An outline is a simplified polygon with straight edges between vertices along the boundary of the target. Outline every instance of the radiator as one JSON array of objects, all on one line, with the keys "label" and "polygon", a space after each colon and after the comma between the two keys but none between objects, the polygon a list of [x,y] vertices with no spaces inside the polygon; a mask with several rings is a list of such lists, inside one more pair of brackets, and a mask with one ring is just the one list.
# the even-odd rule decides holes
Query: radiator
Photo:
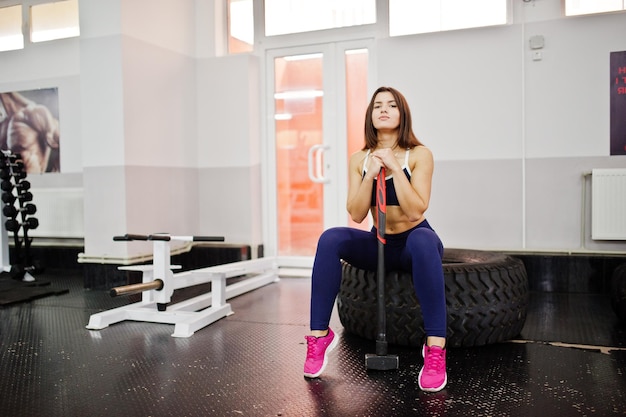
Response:
[{"label": "radiator", "polygon": [[626,169],[594,169],[592,172],[592,198],[591,202],[592,220],[592,239],[597,240],[626,240]]},{"label": "radiator", "polygon": [[83,188],[32,188],[33,199],[32,203],[36,205],[38,211],[31,217],[36,217],[39,221],[39,225],[37,229],[29,230],[28,235],[35,237],[64,238],[84,238],[84,223]]}]

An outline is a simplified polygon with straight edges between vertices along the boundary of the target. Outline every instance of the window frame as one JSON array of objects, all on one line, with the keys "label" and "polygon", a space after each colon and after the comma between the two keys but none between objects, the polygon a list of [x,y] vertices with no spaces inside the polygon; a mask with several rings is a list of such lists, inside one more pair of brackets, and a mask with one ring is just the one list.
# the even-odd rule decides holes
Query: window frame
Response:
[{"label": "window frame", "polygon": [[[455,14],[440,15],[440,20],[439,29],[410,32],[405,32],[407,31],[392,34],[391,10],[387,19],[389,24],[388,33],[389,37],[393,37],[421,35],[436,33],[442,33],[461,30],[468,30],[493,27],[500,27],[512,24],[512,5],[510,0],[500,0],[504,9],[504,22],[465,26],[455,26],[448,28],[441,28],[444,17],[448,15],[448,19]],[[394,0],[386,0],[389,9],[391,9],[391,2]],[[460,3],[468,4],[462,0],[459,0]],[[447,0],[437,0],[442,2]]]},{"label": "window frame", "polygon": [[[373,6],[373,22],[367,22],[356,24],[337,26],[332,25],[321,28],[302,31],[272,33],[274,34],[267,35],[267,13],[265,13],[267,9],[267,4],[272,0],[266,0],[263,7],[264,33],[265,37],[268,38],[276,36],[282,36],[291,35],[299,33],[315,33],[328,30],[339,29],[354,27],[361,27],[376,24],[378,20],[376,12],[378,0],[367,0],[374,3],[369,6]],[[364,0],[360,0],[356,1],[352,0],[353,3],[359,4],[363,4]],[[338,2],[335,0],[329,0],[327,4],[332,4]],[[275,0],[278,1],[299,1],[297,0]],[[345,0],[349,2],[351,0]]]},{"label": "window frame", "polygon": [[[80,27],[79,4],[79,0],[57,0],[55,1],[42,2],[37,4],[33,4],[29,6],[27,11],[28,17],[27,23],[28,29],[28,39],[29,43],[40,43],[53,41],[80,37]],[[33,31],[34,24],[33,9],[34,7],[50,5],[58,5],[66,2],[74,2],[76,5],[76,12],[77,16],[76,25],[73,29],[77,30],[77,34],[73,35],[55,37],[47,39],[34,40],[36,32]],[[53,30],[59,30],[57,27]]]},{"label": "window frame", "polygon": [[[24,6],[18,3],[19,4],[4,5],[0,7],[0,10],[18,7],[20,8],[20,13],[21,19],[19,23],[19,31],[14,35],[9,34],[0,36],[0,39],[8,38],[14,36],[21,36],[21,41],[17,41],[18,44],[20,44],[19,47],[8,47],[5,49],[0,49],[0,53],[2,52],[6,52],[19,50],[23,50],[26,42],[25,41],[23,20],[24,18]],[[16,34],[19,33],[19,35]]]},{"label": "window frame", "polygon": [[[18,6],[22,6],[21,20],[20,24],[23,41],[23,46],[20,48],[5,50],[0,52],[16,51],[28,49],[34,44],[39,44],[54,41],[60,41],[68,39],[72,39],[80,37],[80,15],[78,18],[78,35],[62,37],[52,39],[37,41],[32,41],[32,26],[33,28],[31,9],[34,6],[38,6],[46,4],[58,3],[66,0],[7,0],[0,3],[0,8]],[[79,0],[76,0],[77,4],[79,8]]]},{"label": "window frame", "polygon": [[[348,41],[373,38],[380,39],[390,38],[389,15],[389,0],[376,0],[376,23],[312,31],[278,35],[265,36],[264,1],[253,0],[254,44],[252,50],[247,53],[258,54],[263,50],[287,47],[292,47],[311,44],[312,35],[315,35],[315,43],[323,43],[339,41]],[[428,32],[393,36],[393,37],[406,36],[416,36],[461,30],[470,30],[483,28],[507,26],[514,23],[512,0],[504,0],[506,4],[506,22],[501,24],[454,29],[448,29],[435,32]],[[222,17],[226,31],[224,35],[225,43],[224,50],[226,54],[231,55],[227,45],[230,34],[228,27],[228,0],[224,0],[224,13]]]},{"label": "window frame", "polygon": [[563,0],[562,5],[562,12],[564,18],[573,18],[583,16],[592,16],[602,14],[608,14],[624,12],[626,11],[626,0],[621,0],[622,4],[622,9],[610,10],[600,11],[588,12],[582,13],[568,14],[568,2],[571,0]]}]

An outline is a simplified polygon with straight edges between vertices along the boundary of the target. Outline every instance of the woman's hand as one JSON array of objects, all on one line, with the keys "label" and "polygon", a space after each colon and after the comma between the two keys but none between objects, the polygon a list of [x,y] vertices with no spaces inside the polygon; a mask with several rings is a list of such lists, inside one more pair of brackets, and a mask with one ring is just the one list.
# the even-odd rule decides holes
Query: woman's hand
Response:
[{"label": "woman's hand", "polygon": [[368,159],[367,164],[367,170],[363,179],[371,181],[375,179],[379,175],[380,169],[384,166],[383,162],[380,158],[376,157],[372,153]]},{"label": "woman's hand", "polygon": [[376,174],[379,172],[381,167],[384,167],[388,171],[387,174],[394,172],[400,171],[402,168],[396,157],[394,151],[390,148],[381,148],[383,149],[378,149],[372,152],[369,164],[368,165],[368,174],[370,171],[370,165]]}]

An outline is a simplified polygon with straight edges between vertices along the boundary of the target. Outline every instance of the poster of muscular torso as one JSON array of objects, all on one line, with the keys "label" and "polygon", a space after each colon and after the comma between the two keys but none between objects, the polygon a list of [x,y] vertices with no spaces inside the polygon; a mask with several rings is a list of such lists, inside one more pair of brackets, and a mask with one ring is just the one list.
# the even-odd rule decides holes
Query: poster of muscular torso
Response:
[{"label": "poster of muscular torso", "polygon": [[25,91],[0,93],[0,149],[7,150],[20,155],[29,174],[52,172],[60,172],[60,160],[59,156],[60,136],[58,113],[58,90],[54,88]]}]

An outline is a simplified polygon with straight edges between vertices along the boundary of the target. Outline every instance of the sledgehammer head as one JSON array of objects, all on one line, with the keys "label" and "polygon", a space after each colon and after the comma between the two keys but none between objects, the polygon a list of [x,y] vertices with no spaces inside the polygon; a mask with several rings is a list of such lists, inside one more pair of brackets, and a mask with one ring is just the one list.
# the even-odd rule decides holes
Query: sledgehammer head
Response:
[{"label": "sledgehammer head", "polygon": [[398,369],[399,365],[399,359],[397,355],[389,355],[387,352],[387,344],[386,340],[376,340],[376,354],[366,354],[365,361],[366,369],[377,370],[393,370]]},{"label": "sledgehammer head", "polygon": [[368,370],[382,370],[380,371],[393,370],[398,369],[399,365],[399,359],[397,355],[388,355],[366,354],[365,359],[365,365]]}]

